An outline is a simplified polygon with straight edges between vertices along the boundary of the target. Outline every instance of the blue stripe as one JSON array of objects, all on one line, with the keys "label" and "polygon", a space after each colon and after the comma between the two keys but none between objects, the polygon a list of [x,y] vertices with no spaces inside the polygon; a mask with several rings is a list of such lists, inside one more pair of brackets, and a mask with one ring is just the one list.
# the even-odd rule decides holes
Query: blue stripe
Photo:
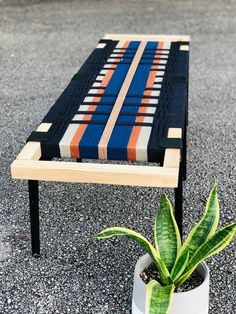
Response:
[{"label": "blue stripe", "polygon": [[[133,127],[131,126],[120,125],[116,125],[114,128],[108,144],[108,159],[119,160],[127,160],[127,147],[129,140]],[[146,86],[150,71],[152,65],[139,64],[129,89],[128,93],[126,97],[125,102],[130,102],[132,103],[141,102],[142,98],[132,98],[128,95],[137,94],[143,94]],[[140,106],[127,106],[123,105],[121,111],[138,112]],[[125,117],[123,116],[119,116],[117,121],[135,122],[136,116],[129,116]],[[158,43],[156,42],[148,42],[145,48],[144,52],[145,54],[146,49],[156,48]],[[153,59],[156,54],[154,50],[150,57]]]},{"label": "blue stripe", "polygon": [[[105,126],[105,122],[104,125],[90,124],[87,128],[80,142],[79,146],[80,154],[81,158],[94,158],[98,159],[98,145],[101,137],[103,133]],[[125,78],[129,68],[130,64],[119,64],[116,69],[111,78],[105,91],[105,93],[111,93],[118,94]],[[96,110],[96,112],[112,110],[113,106],[99,105]],[[91,120],[106,121],[108,117],[107,115],[94,115]],[[106,102],[115,102],[116,97],[109,97],[103,96],[101,99],[101,103]]]}]

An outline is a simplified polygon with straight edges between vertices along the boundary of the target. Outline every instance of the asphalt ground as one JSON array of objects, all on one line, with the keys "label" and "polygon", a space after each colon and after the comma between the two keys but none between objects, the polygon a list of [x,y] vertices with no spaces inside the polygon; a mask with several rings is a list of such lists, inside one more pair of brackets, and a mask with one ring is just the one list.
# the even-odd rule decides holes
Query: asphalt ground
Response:
[{"label": "asphalt ground", "polygon": [[[184,229],[185,235],[202,214],[207,196],[216,175],[221,209],[220,225],[224,225],[235,220],[236,164],[235,150],[236,142],[236,94],[235,90],[236,68],[235,58],[236,44],[236,1],[226,1],[114,1],[4,1],[0,2],[0,202],[0,313],[8,314],[55,313],[128,314],[131,304],[133,271],[135,263],[144,252],[133,242],[125,238],[106,241],[95,240],[90,237],[105,227],[113,225],[130,227],[141,232],[151,239],[154,215],[158,207],[161,189],[80,184],[40,183],[40,209],[42,258],[32,259],[30,252],[30,233],[27,186],[27,182],[11,180],[9,165],[23,146],[27,137],[36,127],[72,76],[82,64],[99,39],[106,33],[144,33],[191,34],[190,104],[188,138],[188,176],[184,186]],[[210,314],[232,314],[236,313],[235,262],[235,241],[223,252],[207,260],[211,273]],[[167,190],[168,195],[173,199],[173,191]]]}]

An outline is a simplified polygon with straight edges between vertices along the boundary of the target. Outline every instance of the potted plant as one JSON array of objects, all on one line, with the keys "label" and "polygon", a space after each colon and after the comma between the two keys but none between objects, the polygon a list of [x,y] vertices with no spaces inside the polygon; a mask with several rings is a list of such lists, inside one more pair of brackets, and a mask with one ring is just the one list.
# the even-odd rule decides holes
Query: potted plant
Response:
[{"label": "potted plant", "polygon": [[[95,236],[101,239],[110,238],[116,236],[127,236],[140,244],[147,253],[137,263],[135,268],[132,310],[133,314],[165,314],[169,313],[174,314],[208,314],[209,282],[209,270],[204,260],[222,250],[230,243],[236,231],[236,223],[230,224],[216,231],[219,220],[219,206],[216,187],[215,183],[207,201],[205,212],[201,219],[190,232],[185,242],[181,244],[180,234],[175,220],[171,203],[166,195],[161,195],[160,209],[156,216],[154,228],[154,246],[143,236],[136,232],[126,228],[116,227],[107,228]],[[178,292],[179,287],[193,276],[193,273],[197,273],[202,278],[202,282],[198,287],[186,292]],[[141,279],[140,274],[144,272],[150,264],[153,264],[159,274],[159,279],[153,279],[146,283]]]}]

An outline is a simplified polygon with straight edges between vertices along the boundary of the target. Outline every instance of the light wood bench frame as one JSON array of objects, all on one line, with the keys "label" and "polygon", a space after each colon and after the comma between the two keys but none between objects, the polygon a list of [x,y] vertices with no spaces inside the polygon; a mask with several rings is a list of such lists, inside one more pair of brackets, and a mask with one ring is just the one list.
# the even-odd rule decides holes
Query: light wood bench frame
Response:
[{"label": "light wood bench frame", "polygon": [[[162,166],[148,166],[124,164],[96,163],[92,163],[69,162],[49,160],[42,160],[41,147],[39,142],[28,142],[24,147],[16,159],[11,165],[11,170],[12,178],[28,180],[29,188],[29,199],[30,207],[31,229],[32,253],[35,256],[39,256],[40,252],[39,229],[39,210],[38,181],[53,181],[83,183],[92,183],[122,185],[171,188],[175,188],[175,216],[182,235],[182,181],[186,176],[186,139],[187,113],[186,115],[186,121],[184,130],[175,128],[169,128],[168,135],[169,138],[182,138],[183,142],[183,149],[171,148],[165,149],[164,161]],[[148,40],[185,41],[190,41],[188,36],[137,35],[121,35],[107,34],[104,39]],[[36,131],[47,132],[50,127],[50,123],[42,123]],[[183,49],[188,49],[184,46]]]}]

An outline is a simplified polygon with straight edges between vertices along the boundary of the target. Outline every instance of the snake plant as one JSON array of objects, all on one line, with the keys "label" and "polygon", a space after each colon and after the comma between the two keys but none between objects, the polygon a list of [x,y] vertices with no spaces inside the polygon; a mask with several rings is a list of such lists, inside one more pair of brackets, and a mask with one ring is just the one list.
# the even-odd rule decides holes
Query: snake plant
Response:
[{"label": "snake plant", "polygon": [[202,261],[224,249],[231,241],[236,231],[236,223],[230,224],[216,231],[219,220],[219,206],[216,187],[215,183],[208,198],[204,214],[201,219],[190,232],[186,240],[182,246],[180,235],[173,212],[172,206],[167,196],[163,194],[160,201],[160,209],[156,216],[154,228],[154,243],[153,245],[143,236],[136,232],[126,228],[116,227],[107,228],[96,235],[96,238],[104,239],[116,236],[127,236],[140,244],[143,248],[151,257],[160,274],[160,283],[152,279],[147,286],[147,314],[167,314],[169,310],[175,289],[184,283]]}]

